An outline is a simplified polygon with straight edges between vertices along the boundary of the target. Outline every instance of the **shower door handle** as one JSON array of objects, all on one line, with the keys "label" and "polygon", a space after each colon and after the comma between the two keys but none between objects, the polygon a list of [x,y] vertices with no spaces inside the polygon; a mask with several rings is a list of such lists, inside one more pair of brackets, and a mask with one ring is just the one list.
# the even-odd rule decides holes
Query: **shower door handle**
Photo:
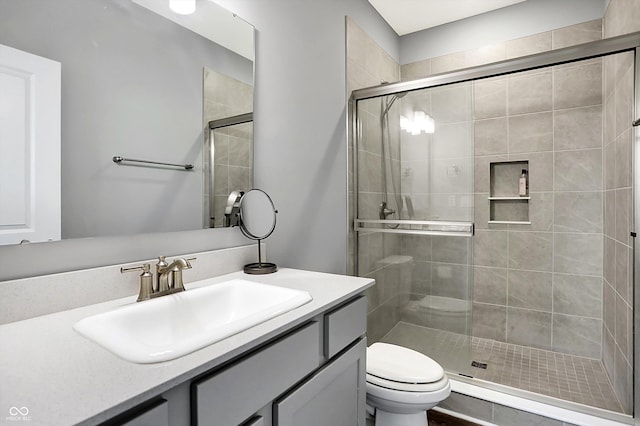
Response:
[{"label": "shower door handle", "polygon": [[474,235],[474,222],[438,221],[402,220],[381,220],[355,219],[354,224],[355,231],[360,232],[375,232],[405,234],[422,235],[434,235],[464,237],[470,237]]}]

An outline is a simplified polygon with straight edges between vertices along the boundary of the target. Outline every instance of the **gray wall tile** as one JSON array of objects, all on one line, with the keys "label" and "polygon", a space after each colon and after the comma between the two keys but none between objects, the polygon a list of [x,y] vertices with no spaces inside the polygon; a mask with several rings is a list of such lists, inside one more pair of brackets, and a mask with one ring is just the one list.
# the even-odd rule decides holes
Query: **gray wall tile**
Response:
[{"label": "gray wall tile", "polygon": [[469,238],[465,238],[446,236],[431,236],[432,246],[432,261],[437,262],[460,264],[467,265],[471,260],[471,242]]},{"label": "gray wall tile", "polygon": [[576,108],[554,111],[553,130],[553,137],[554,149],[559,150],[565,150],[589,148],[598,148],[602,147],[602,105]]},{"label": "gray wall tile", "polygon": [[506,342],[506,327],[507,315],[506,306],[492,305],[481,303],[472,303],[473,314],[472,335],[478,337],[486,338]]},{"label": "gray wall tile", "polygon": [[630,285],[630,273],[632,266],[629,261],[631,248],[617,241],[615,243],[615,287],[617,292],[621,295],[629,302],[631,300],[628,297]]},{"label": "gray wall tile", "polygon": [[552,274],[549,272],[542,272],[526,271],[510,269],[508,275],[508,306],[543,311],[551,312],[552,308]]},{"label": "gray wall tile", "polygon": [[513,58],[547,51],[551,50],[552,40],[552,31],[540,33],[511,40],[506,42],[506,58]]},{"label": "gray wall tile", "polygon": [[509,140],[509,153],[548,151],[554,150],[553,127],[553,114],[549,112],[538,113],[510,116],[508,120]]},{"label": "gray wall tile", "polygon": [[507,269],[475,266],[473,274],[474,281],[473,294],[473,298],[474,302],[478,302],[502,305],[506,305],[507,283]]},{"label": "gray wall tile", "polygon": [[475,119],[482,119],[496,117],[501,117],[506,115],[507,95],[507,81],[506,77],[493,78],[485,79],[474,82],[474,115]]},{"label": "gray wall tile", "polygon": [[508,155],[503,155],[497,156],[476,156],[474,159],[474,192],[479,193],[490,193],[490,163],[505,161],[508,161]]},{"label": "gray wall tile", "polygon": [[531,346],[544,349],[550,349],[551,347],[552,314],[548,312],[544,312],[514,308],[507,308],[507,342],[522,345]]},{"label": "gray wall tile", "polygon": [[432,279],[431,294],[439,296],[461,299],[470,299],[471,295],[471,290],[469,284],[471,270],[471,266],[465,265],[446,264],[438,263],[432,263]]},{"label": "gray wall tile", "polygon": [[553,314],[553,349],[560,352],[591,358],[601,359],[602,335],[602,321],[598,319],[560,314]]},{"label": "gray wall tile", "polygon": [[630,187],[632,183],[632,176],[631,172],[632,168],[632,150],[631,148],[633,131],[630,129],[621,134],[616,140],[615,145],[615,187],[617,188]]},{"label": "gray wall tile", "polygon": [[552,271],[552,266],[553,233],[540,232],[517,232],[513,231],[509,233],[509,268],[536,271]]},{"label": "gray wall tile", "polygon": [[530,413],[522,411],[509,407],[497,404],[494,404],[494,414],[493,423],[497,425],[506,426],[521,426],[525,425],[532,426],[563,426],[562,422],[557,420]]},{"label": "gray wall tile", "polygon": [[600,190],[603,188],[602,165],[602,149],[589,149],[585,150],[556,152],[554,160],[554,189],[558,191],[587,191]]},{"label": "gray wall tile", "polygon": [[474,146],[476,155],[485,155],[506,154],[508,151],[508,131],[506,117],[480,120],[475,120],[475,133]]},{"label": "gray wall tile", "polygon": [[552,231],[554,218],[554,198],[552,192],[542,192],[538,193],[532,192],[530,194],[531,198],[529,202],[529,219],[531,223],[529,229],[535,231]]},{"label": "gray wall tile", "polygon": [[508,78],[508,114],[521,114],[534,112],[547,111],[552,110],[552,75],[551,71],[539,71],[535,72],[529,72],[519,73]]},{"label": "gray wall tile", "polygon": [[584,276],[553,273],[553,306],[554,312],[595,318],[602,318],[602,302],[603,286],[601,277]]},{"label": "gray wall tile", "polygon": [[559,232],[572,232],[601,233],[603,225],[603,207],[602,192],[556,192],[554,203],[554,231]]},{"label": "gray wall tile", "polygon": [[492,419],[493,404],[487,401],[482,400],[464,395],[454,392],[452,392],[449,397],[439,404],[441,407],[455,412],[467,415],[480,420],[491,421]]},{"label": "gray wall tile", "polygon": [[589,42],[599,40],[602,38],[602,20],[595,20],[559,29],[553,31],[553,49],[561,48]]},{"label": "gray wall tile", "polygon": [[481,266],[507,267],[508,261],[508,235],[506,231],[477,230],[474,237],[474,265]]},{"label": "gray wall tile", "polygon": [[630,243],[631,222],[630,217],[632,213],[632,195],[631,188],[621,189],[615,190],[615,239],[626,244]]},{"label": "gray wall tile", "polygon": [[600,59],[584,61],[578,63],[554,67],[554,106],[557,108],[569,108],[602,104],[602,63]]},{"label": "gray wall tile", "polygon": [[603,292],[603,314],[604,324],[606,328],[613,335],[615,332],[615,323],[616,295],[615,290],[612,286],[605,282]]},{"label": "gray wall tile", "polygon": [[554,271],[568,273],[600,276],[603,271],[603,238],[601,234],[582,234],[556,233],[554,240]]}]

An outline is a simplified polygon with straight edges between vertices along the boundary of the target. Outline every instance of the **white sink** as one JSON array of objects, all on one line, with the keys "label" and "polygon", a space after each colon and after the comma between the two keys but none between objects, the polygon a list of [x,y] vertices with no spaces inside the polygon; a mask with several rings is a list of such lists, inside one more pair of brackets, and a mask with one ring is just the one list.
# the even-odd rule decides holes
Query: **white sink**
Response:
[{"label": "white sink", "polygon": [[136,363],[153,363],[171,360],[192,352],[296,308],[312,300],[308,292],[238,279],[190,290],[126,306],[82,319],[73,326],[77,332],[124,359]]}]

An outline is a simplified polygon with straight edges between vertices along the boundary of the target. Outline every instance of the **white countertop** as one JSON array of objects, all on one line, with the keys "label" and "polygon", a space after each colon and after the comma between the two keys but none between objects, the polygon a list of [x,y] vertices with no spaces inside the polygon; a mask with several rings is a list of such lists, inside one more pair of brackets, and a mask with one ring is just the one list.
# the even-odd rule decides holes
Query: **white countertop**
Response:
[{"label": "white countertop", "polygon": [[[0,326],[0,424],[56,425],[100,423],[221,364],[334,306],[374,285],[371,279],[289,269],[282,269],[273,274],[252,276],[238,272],[184,285],[188,289],[238,278],[309,291],[314,298],[311,302],[242,332],[175,360],[154,364],[136,364],[125,361],[75,332],[72,328],[73,324],[82,318],[135,302],[135,296],[52,314]],[[11,417],[17,411],[11,407],[28,408],[28,418],[17,420]]]}]

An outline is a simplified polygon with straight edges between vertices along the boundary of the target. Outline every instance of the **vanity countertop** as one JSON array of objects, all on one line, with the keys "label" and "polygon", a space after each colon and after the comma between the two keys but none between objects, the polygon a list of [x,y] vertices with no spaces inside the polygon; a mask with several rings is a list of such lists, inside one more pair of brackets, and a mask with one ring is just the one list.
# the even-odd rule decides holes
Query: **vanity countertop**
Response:
[{"label": "vanity countertop", "polygon": [[[218,342],[177,359],[155,364],[135,364],[122,359],[75,332],[71,326],[80,319],[135,302],[136,296],[129,297],[34,318],[0,326],[0,424],[15,424],[24,421],[31,425],[98,424],[207,371],[255,347],[363,291],[374,284],[372,279],[353,277],[283,268],[274,274],[253,276],[238,272],[184,285],[188,289],[239,278],[308,291],[313,297],[312,301],[300,307]],[[24,419],[18,411],[29,412]]]}]

